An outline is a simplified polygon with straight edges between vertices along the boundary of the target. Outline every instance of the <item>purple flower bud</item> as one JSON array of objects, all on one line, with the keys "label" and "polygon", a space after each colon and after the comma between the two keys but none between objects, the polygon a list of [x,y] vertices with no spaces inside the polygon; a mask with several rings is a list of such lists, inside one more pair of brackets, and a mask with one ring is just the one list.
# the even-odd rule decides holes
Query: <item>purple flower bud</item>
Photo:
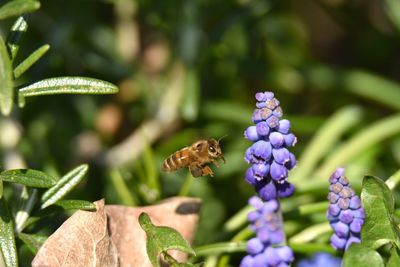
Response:
[{"label": "purple flower bud", "polygon": [[294,256],[293,251],[289,248],[291,247],[286,246],[283,246],[275,248],[275,250],[278,256],[281,260],[282,261],[287,262],[285,263],[290,263],[294,261]]},{"label": "purple flower bud", "polygon": [[350,202],[350,206],[349,204],[350,209],[355,210],[360,208],[361,206],[361,201],[359,197],[357,196],[353,196],[352,198],[351,196]]},{"label": "purple flower bud", "polygon": [[331,245],[337,250],[343,250],[345,248],[347,240],[346,238],[340,238],[335,234],[333,234],[330,240],[331,241]]},{"label": "purple flower bud", "polygon": [[290,161],[290,152],[285,148],[280,148],[278,149],[272,149],[272,154],[274,158],[274,161],[278,163],[279,164],[283,165]]},{"label": "purple flower bud", "polygon": [[290,159],[285,165],[285,167],[289,170],[293,169],[296,165],[297,162],[295,157],[293,153],[290,153],[289,155]]},{"label": "purple flower bud", "polygon": [[281,107],[280,106],[276,107],[273,111],[273,115],[279,118],[281,118],[283,116],[283,112]]},{"label": "purple flower bud", "polygon": [[341,210],[339,206],[336,204],[332,204],[334,205],[329,205],[328,211],[330,215],[335,216],[335,217],[339,215]]},{"label": "purple flower bud", "polygon": [[295,190],[295,188],[293,184],[287,182],[283,182],[285,183],[279,184],[277,186],[277,192],[279,197],[282,198],[286,198],[292,196]]},{"label": "purple flower bud", "polygon": [[262,121],[256,124],[256,130],[258,135],[261,136],[267,136],[269,134],[270,130],[269,126],[268,125],[265,121]]},{"label": "purple flower bud", "polygon": [[[280,230],[275,231],[271,231],[270,234],[270,243],[273,244],[279,244],[284,241],[285,236],[284,235],[283,231],[279,229]],[[282,224],[282,222],[279,223]]]},{"label": "purple flower bud", "polygon": [[255,142],[259,140],[260,140],[260,136],[257,133],[256,126],[251,126],[249,127],[248,127],[244,133],[245,138],[251,141]]},{"label": "purple flower bud", "polygon": [[271,98],[273,99],[268,99],[266,100],[267,108],[268,108],[272,110],[273,110],[277,107],[278,107],[280,103],[279,102],[276,98]]},{"label": "purple flower bud", "polygon": [[271,178],[278,182],[279,181],[284,180],[287,178],[288,174],[288,172],[287,168],[283,165],[276,163],[278,162],[273,161],[270,167],[270,172]]},{"label": "purple flower bud", "polygon": [[270,128],[276,128],[279,124],[279,118],[275,116],[271,116],[267,118],[266,121],[266,122]]},{"label": "purple flower bud", "polygon": [[257,92],[255,95],[256,100],[260,102],[267,100],[267,99],[264,93],[262,92]]},{"label": "purple flower bud", "polygon": [[348,198],[344,199],[345,198],[339,198],[338,202],[338,206],[343,210],[348,209],[350,204],[350,200]]},{"label": "purple flower bud", "polygon": [[247,216],[248,221],[253,222],[254,222],[258,219],[260,218],[260,214],[256,211],[250,211]]},{"label": "purple flower bud", "polygon": [[276,199],[272,199],[272,200],[264,202],[264,204],[262,208],[261,209],[263,213],[272,213],[278,210],[279,208],[279,203]]},{"label": "purple flower bud", "polygon": [[337,202],[339,198],[339,195],[332,192],[329,192],[328,197],[329,202],[332,204],[338,203]]},{"label": "purple flower bud", "polygon": [[344,168],[340,167],[341,168],[337,168],[330,178],[331,179],[334,181],[332,181],[330,180],[330,183],[334,183],[337,182],[337,181],[340,177],[344,175]]},{"label": "purple flower bud", "polygon": [[297,139],[295,135],[291,133],[289,134],[283,135],[285,144],[288,147],[292,147],[297,143]]},{"label": "purple flower bud", "polygon": [[252,117],[252,121],[255,123],[257,123],[263,120],[262,115],[261,109],[255,109],[253,112]]},{"label": "purple flower bud", "polygon": [[261,107],[260,112],[261,119],[265,121],[272,116],[272,110],[268,108],[262,108]]},{"label": "purple flower bud", "polygon": [[247,252],[252,255],[254,255],[260,253],[264,248],[264,246],[262,242],[257,238],[253,238],[249,240],[248,241],[246,245]]},{"label": "purple flower bud", "polygon": [[245,176],[246,181],[250,184],[254,186],[256,185],[256,181],[257,181],[255,177],[254,178],[254,174],[252,168],[250,167],[251,168],[247,169]]},{"label": "purple flower bud", "polygon": [[341,222],[337,222],[334,229],[336,235],[339,237],[343,238],[347,238],[349,236],[350,230],[349,226],[346,224]]},{"label": "purple flower bud", "polygon": [[246,255],[242,260],[240,264],[240,267],[253,267],[254,265],[253,261],[253,257],[250,255]]},{"label": "purple flower bud", "polygon": [[255,164],[252,166],[254,177],[257,181],[261,180],[268,174],[269,170],[269,165],[263,164]]},{"label": "purple flower bud", "polygon": [[266,256],[267,257],[269,266],[276,266],[280,263],[280,259],[278,255],[273,247],[267,247],[264,252],[264,253]]},{"label": "purple flower bud", "polygon": [[255,142],[251,147],[252,156],[252,160],[249,161],[252,163],[264,163],[270,159],[272,154],[272,148],[270,143],[262,140]]},{"label": "purple flower bud", "polygon": [[288,134],[290,130],[291,126],[290,121],[286,119],[284,119],[279,121],[278,131],[283,134]]},{"label": "purple flower bud", "polygon": [[263,186],[256,187],[256,189],[260,197],[261,198],[265,201],[267,201],[278,198],[277,197],[277,191],[275,186],[273,182],[271,181],[266,184],[261,185]]},{"label": "purple flower bud", "polygon": [[253,196],[249,198],[248,203],[250,205],[256,209],[258,210],[259,209],[263,208],[264,204],[262,200],[259,198],[255,196]]},{"label": "purple flower bud", "polygon": [[259,240],[264,243],[268,243],[269,245],[270,241],[269,243],[270,237],[270,233],[268,229],[264,227],[261,227],[257,229],[256,235]]},{"label": "purple flower bud", "polygon": [[362,226],[364,222],[364,220],[359,218],[354,218],[350,225],[350,231],[355,234],[357,234],[361,232]]},{"label": "purple flower bud", "polygon": [[347,225],[348,225],[352,222],[354,218],[352,210],[348,210],[350,209],[346,210],[342,210],[339,215],[339,220]]},{"label": "purple flower bud", "polygon": [[299,261],[297,265],[297,267],[340,267],[341,265],[341,259],[330,254],[326,253],[321,253],[321,252],[313,255],[311,259],[304,259]]},{"label": "purple flower bud", "polygon": [[259,255],[254,256],[253,261],[253,267],[263,267],[267,266],[267,261],[266,254],[265,256],[262,252],[262,254],[257,254]]},{"label": "purple flower bud", "polygon": [[281,133],[277,132],[272,132],[269,136],[269,140],[271,144],[274,148],[280,148],[283,146],[285,139],[284,141],[284,137]]},{"label": "purple flower bud", "polygon": [[361,207],[358,209],[353,211],[353,214],[355,218],[358,218],[365,219],[365,212],[363,208]]}]

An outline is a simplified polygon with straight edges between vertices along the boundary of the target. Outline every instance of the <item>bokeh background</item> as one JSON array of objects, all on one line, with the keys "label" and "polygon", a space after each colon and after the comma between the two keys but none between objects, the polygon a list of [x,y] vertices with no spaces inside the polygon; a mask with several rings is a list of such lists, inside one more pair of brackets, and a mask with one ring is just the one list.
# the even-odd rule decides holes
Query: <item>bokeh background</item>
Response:
[{"label": "bokeh background", "polygon": [[[108,204],[147,205],[168,197],[183,194],[202,198],[204,202],[195,246],[199,246],[229,239],[232,233],[223,232],[224,223],[245,206],[254,189],[242,179],[247,166],[242,155],[251,143],[243,138],[243,132],[252,123],[250,119],[256,91],[273,91],[281,103],[285,117],[292,121],[292,130],[299,139],[294,151],[299,160],[317,131],[338,111],[348,108],[351,122],[327,151],[314,164],[305,177],[296,180],[296,187],[329,178],[316,175],[314,171],[340,145],[353,137],[364,128],[400,111],[400,4],[394,0],[306,0],[302,1],[252,0],[218,1],[205,0],[165,1],[138,0],[80,1],[41,1],[41,9],[31,15],[29,28],[23,40],[19,54],[22,59],[42,44],[49,43],[51,50],[19,80],[21,85],[56,76],[86,76],[109,81],[120,86],[118,95],[104,96],[64,95],[29,98],[25,108],[13,111],[22,137],[17,146],[10,148],[30,167],[61,175],[82,162],[90,163],[89,175],[69,197],[94,201],[105,197]],[[162,173],[160,169],[163,159],[173,152],[202,138],[225,136],[221,142],[227,163],[216,170],[214,178],[187,179],[187,169],[171,174]],[[358,189],[363,174],[369,173],[386,178],[398,169],[400,161],[400,140],[398,132],[394,131],[384,141],[371,145],[343,164],[347,166]],[[296,201],[286,201],[289,234],[323,218],[323,214],[304,219],[295,211]],[[324,200],[327,190],[315,189],[297,192],[297,198],[309,203]],[[229,264],[236,266],[243,254],[236,254]],[[3,152],[4,164],[13,164],[9,154]],[[13,21],[9,20],[1,27],[4,34]],[[54,229],[62,219],[53,221]]]}]

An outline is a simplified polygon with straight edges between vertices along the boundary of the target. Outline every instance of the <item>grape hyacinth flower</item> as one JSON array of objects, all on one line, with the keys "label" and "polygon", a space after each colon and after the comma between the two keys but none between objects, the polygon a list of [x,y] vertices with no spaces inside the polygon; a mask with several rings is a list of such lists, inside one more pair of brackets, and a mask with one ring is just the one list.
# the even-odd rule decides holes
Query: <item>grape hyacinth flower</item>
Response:
[{"label": "grape hyacinth flower", "polygon": [[365,212],[361,205],[361,201],[354,191],[351,187],[348,180],[344,175],[344,168],[337,168],[336,170],[329,179],[330,184],[328,198],[330,204],[326,214],[334,233],[331,238],[331,245],[337,250],[342,251],[347,250],[352,243],[360,243],[361,241],[360,236],[361,230],[365,217]]},{"label": "grape hyacinth flower", "polygon": [[341,259],[332,255],[328,253],[324,253],[320,252],[320,253],[314,253],[311,259],[305,259],[300,261],[297,265],[297,267],[339,267],[341,266]]},{"label": "grape hyacinth flower", "polygon": [[251,166],[246,173],[246,181],[254,186],[259,196],[265,201],[272,200],[272,199],[290,197],[294,192],[294,186],[287,181],[289,170],[295,167],[296,163],[295,156],[287,148],[294,146],[297,140],[295,136],[290,130],[291,125],[289,120],[281,119],[283,113],[278,101],[272,92],[260,92],[255,95],[257,101],[255,109],[252,116],[252,121],[256,124],[247,128],[244,133],[245,138],[255,143],[246,150],[245,159]]},{"label": "grape hyacinth flower", "polygon": [[287,181],[288,173],[296,164],[295,156],[287,148],[294,146],[297,140],[290,130],[290,122],[282,118],[282,110],[279,105],[279,101],[274,96],[273,92],[260,92],[255,95],[257,101],[256,106],[252,116],[252,121],[256,124],[248,127],[244,133],[245,138],[254,143],[246,150],[245,159],[251,166],[246,172],[245,178],[255,189],[259,197],[255,196],[249,199],[249,204],[256,209],[248,214],[251,229],[256,233],[255,237],[247,241],[247,255],[242,259],[240,267],[270,267],[277,266],[281,267],[288,266],[294,261],[294,254],[290,247],[284,245],[285,237],[283,230],[283,222],[280,209],[279,198],[283,198],[291,196],[294,192],[294,186]]},{"label": "grape hyacinth flower", "polygon": [[293,251],[288,246],[280,245],[284,240],[285,236],[283,230],[283,224],[281,215],[279,211],[279,202],[276,200],[272,200],[265,202],[258,197],[254,196],[249,199],[249,204],[256,209],[248,214],[251,229],[256,233],[257,236],[247,241],[247,254],[241,261],[240,267],[246,267],[263,266],[267,267],[271,266],[281,266],[279,267],[289,266],[294,259]]}]

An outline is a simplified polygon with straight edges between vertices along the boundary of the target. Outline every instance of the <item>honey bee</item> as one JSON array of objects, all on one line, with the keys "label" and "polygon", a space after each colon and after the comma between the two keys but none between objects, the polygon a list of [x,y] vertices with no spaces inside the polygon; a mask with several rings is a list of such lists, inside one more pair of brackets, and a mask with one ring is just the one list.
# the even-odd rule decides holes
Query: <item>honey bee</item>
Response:
[{"label": "honey bee", "polygon": [[221,148],[219,143],[222,138],[216,140],[211,138],[206,140],[200,140],[192,144],[191,146],[185,147],[174,153],[165,159],[162,166],[162,170],[167,172],[171,172],[183,168],[188,167],[193,177],[197,177],[210,175],[212,178],[214,174],[212,170],[209,166],[210,163],[212,163],[219,168],[219,165],[217,161],[218,158],[221,158],[225,164],[225,159],[222,153]]}]

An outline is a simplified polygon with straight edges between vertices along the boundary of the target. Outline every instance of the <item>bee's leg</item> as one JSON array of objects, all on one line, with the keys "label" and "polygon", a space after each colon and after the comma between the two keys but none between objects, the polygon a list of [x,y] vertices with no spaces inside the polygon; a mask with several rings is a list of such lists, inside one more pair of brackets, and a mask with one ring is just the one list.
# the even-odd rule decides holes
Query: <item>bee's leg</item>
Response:
[{"label": "bee's leg", "polygon": [[218,160],[213,159],[212,161],[217,168],[219,168],[220,167],[217,161]]},{"label": "bee's leg", "polygon": [[189,166],[189,169],[193,177],[197,177],[202,176],[202,169],[198,167],[194,166]]},{"label": "bee's leg", "polygon": [[210,167],[206,165],[206,167],[205,165],[202,169],[202,176],[210,175],[212,178],[214,175],[214,174],[211,168]]}]

